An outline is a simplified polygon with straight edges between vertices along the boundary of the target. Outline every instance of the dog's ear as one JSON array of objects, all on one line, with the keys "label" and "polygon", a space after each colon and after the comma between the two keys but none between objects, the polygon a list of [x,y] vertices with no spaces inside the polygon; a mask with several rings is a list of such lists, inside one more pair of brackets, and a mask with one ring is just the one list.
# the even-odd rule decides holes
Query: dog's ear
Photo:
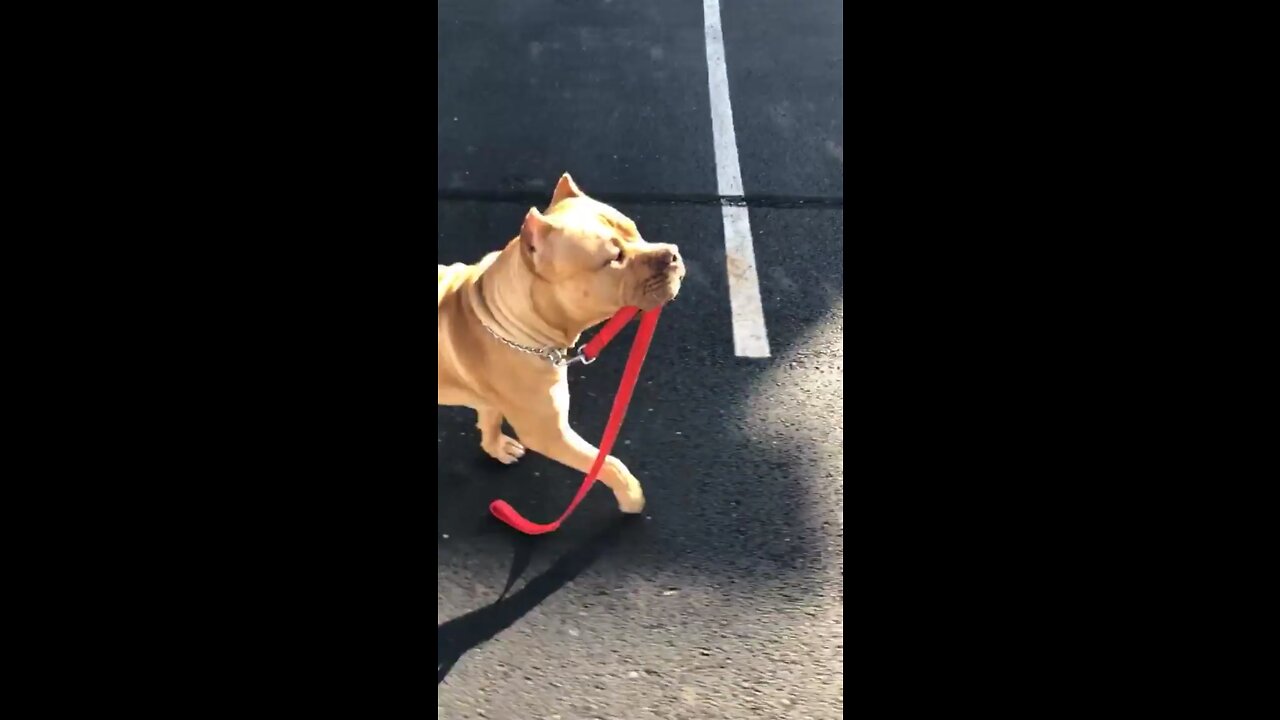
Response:
[{"label": "dog's ear", "polygon": [[585,194],[578,187],[570,175],[566,171],[561,177],[556,185],[551,202],[551,207],[567,198],[583,197]]},{"label": "dog's ear", "polygon": [[551,226],[550,222],[540,213],[536,207],[531,207],[524,220],[520,234],[522,246],[530,256],[537,258],[540,253],[545,255],[547,248],[547,239]]}]

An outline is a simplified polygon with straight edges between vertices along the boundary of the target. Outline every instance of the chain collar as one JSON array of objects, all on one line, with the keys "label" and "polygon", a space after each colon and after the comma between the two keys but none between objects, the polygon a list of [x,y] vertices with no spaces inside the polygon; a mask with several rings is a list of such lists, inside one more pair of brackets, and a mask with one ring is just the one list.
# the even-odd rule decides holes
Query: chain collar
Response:
[{"label": "chain collar", "polygon": [[526,354],[534,355],[548,361],[557,367],[566,367],[580,361],[584,366],[593,363],[595,359],[589,359],[580,351],[575,351],[571,348],[532,348],[514,342],[504,337],[491,328],[488,324],[481,322],[482,326],[495,338],[507,346]]}]

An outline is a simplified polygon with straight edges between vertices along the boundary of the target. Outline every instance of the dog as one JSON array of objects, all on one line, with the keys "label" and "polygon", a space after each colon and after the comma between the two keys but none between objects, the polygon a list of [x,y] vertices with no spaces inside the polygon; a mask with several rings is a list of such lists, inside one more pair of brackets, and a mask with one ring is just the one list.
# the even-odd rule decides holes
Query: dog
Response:
[{"label": "dog", "polygon": [[[588,472],[599,450],[569,427],[567,361],[581,334],[629,305],[648,311],[671,301],[679,292],[687,270],[676,245],[645,242],[633,221],[612,207],[586,196],[567,172],[559,179],[546,212],[530,207],[519,233],[500,251],[490,253],[476,264],[438,265],[438,405],[470,407],[477,411],[482,450],[501,463],[512,464],[531,450],[583,473]],[[622,513],[640,513],[646,504],[642,486],[621,461],[609,455],[598,478],[612,490]],[[504,418],[519,439],[503,434]]]}]

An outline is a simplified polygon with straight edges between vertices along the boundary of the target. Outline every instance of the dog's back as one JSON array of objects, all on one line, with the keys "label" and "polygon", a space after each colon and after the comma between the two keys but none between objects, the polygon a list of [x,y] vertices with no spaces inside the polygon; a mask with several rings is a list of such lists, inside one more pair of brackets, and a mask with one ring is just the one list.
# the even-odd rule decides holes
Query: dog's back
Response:
[{"label": "dog's back", "polygon": [[481,275],[496,259],[500,253],[496,251],[488,254],[477,263],[473,265],[455,263],[447,266],[438,264],[438,299],[437,306],[439,310],[446,297],[452,294]]},{"label": "dog's back", "polygon": [[471,274],[467,272],[471,266],[460,263],[456,263],[449,266],[438,265],[438,310],[445,297],[462,285]]},{"label": "dog's back", "polygon": [[461,263],[438,265],[437,284],[437,338],[438,404],[478,407],[480,401],[471,389],[475,382],[473,374],[479,366],[471,367],[462,358],[476,359],[481,357],[480,351],[475,347],[481,322],[476,316],[472,301],[473,285],[501,253],[494,252],[485,256],[480,262],[470,265]]}]

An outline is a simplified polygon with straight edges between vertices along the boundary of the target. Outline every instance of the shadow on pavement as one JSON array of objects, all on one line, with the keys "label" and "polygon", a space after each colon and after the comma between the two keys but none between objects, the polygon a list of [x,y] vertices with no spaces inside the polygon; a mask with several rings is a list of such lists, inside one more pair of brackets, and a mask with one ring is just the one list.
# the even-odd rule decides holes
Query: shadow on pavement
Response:
[{"label": "shadow on pavement", "polygon": [[442,682],[465,653],[504,631],[588,568],[608,549],[616,545],[625,527],[633,524],[631,519],[623,517],[615,520],[603,529],[564,554],[548,568],[511,596],[507,595],[522,573],[526,570],[540,539],[514,534],[512,562],[506,585],[499,599],[492,604],[448,621],[437,627],[437,649],[438,685]]}]

